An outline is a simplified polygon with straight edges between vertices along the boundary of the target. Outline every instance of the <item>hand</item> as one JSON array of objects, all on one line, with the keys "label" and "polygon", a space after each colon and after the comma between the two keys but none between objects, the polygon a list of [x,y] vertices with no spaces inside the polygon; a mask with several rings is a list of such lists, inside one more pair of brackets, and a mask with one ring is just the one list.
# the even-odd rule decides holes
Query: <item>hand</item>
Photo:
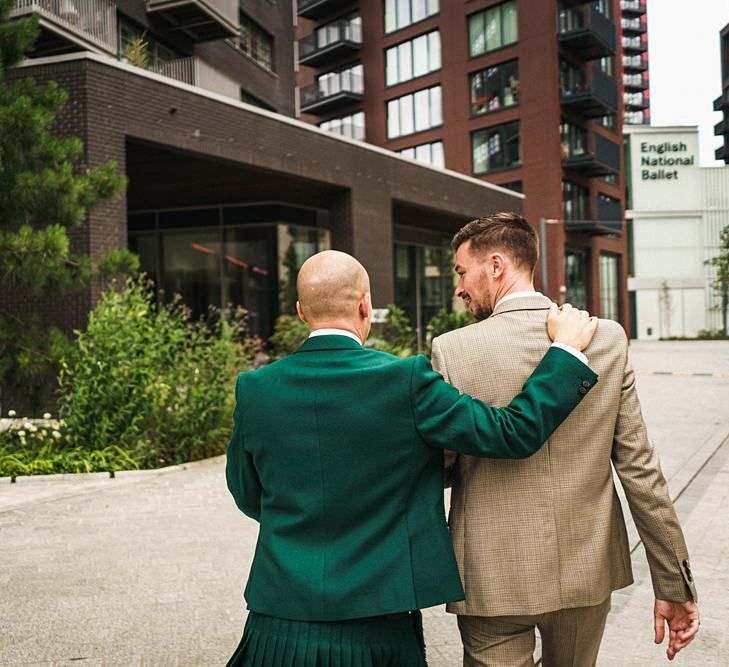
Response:
[{"label": "hand", "polygon": [[665,635],[665,623],[668,622],[669,634],[669,642],[666,654],[669,660],[673,660],[677,653],[689,644],[698,632],[700,624],[698,607],[694,601],[676,602],[656,599],[654,609],[655,643],[659,644],[663,642]]},{"label": "hand", "polygon": [[574,308],[569,304],[564,304],[560,309],[553,303],[550,308],[547,320],[548,333],[551,340],[570,346],[582,351],[589,345],[597,329],[598,319],[594,317],[590,317],[588,312]]}]

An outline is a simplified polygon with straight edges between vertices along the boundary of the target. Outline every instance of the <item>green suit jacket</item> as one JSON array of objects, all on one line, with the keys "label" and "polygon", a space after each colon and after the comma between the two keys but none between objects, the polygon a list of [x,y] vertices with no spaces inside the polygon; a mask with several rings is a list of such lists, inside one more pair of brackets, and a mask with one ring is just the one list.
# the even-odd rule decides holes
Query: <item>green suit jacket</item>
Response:
[{"label": "green suit jacket", "polygon": [[366,349],[346,336],[330,335],[309,338],[296,353],[262,369],[238,375],[233,434],[227,450],[227,484],[240,510],[261,523],[258,540],[245,595],[249,610],[281,618],[310,621],[333,621],[413,610],[462,599],[464,595],[445,519],[443,500],[443,449],[496,458],[523,458],[535,453],[596,382],[597,376],[584,364],[563,350],[551,347],[519,395],[506,408],[496,409],[468,397],[446,383],[422,355],[405,359]]}]

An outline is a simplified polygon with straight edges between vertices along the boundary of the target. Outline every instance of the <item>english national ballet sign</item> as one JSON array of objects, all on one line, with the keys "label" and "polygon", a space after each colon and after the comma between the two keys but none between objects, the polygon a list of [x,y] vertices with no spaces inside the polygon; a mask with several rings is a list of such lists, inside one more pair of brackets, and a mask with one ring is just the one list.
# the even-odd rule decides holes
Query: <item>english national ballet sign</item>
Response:
[{"label": "english national ballet sign", "polygon": [[698,133],[697,129],[692,127],[651,127],[633,126],[626,130],[626,139],[630,168],[630,181],[629,186],[633,210],[654,211],[671,211],[692,209],[699,207],[700,189],[700,179]]}]

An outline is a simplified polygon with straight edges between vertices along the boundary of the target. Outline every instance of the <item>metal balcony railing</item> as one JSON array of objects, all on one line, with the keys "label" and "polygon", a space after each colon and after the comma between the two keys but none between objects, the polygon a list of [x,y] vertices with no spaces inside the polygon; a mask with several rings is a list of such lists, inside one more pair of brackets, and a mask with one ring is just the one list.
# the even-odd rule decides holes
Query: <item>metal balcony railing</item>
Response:
[{"label": "metal balcony railing", "polygon": [[623,12],[629,13],[633,13],[644,14],[646,10],[645,4],[638,0],[622,0],[621,4],[621,8]]},{"label": "metal balcony railing", "polygon": [[348,70],[334,74],[333,76],[320,77],[317,82],[308,86],[301,88],[300,93],[301,110],[308,113],[322,113],[336,107],[346,105],[361,100],[364,92],[363,79],[362,75]]},{"label": "metal balcony railing", "polygon": [[648,84],[642,74],[623,74],[623,84],[625,88],[634,89],[638,89],[642,90],[646,89]]},{"label": "metal balcony railing", "polygon": [[714,111],[721,111],[726,108],[729,109],[729,91],[725,91],[724,93],[713,101],[713,107]]},{"label": "metal balcony railing", "polygon": [[729,135],[729,122],[726,118],[714,125],[714,134],[718,136],[721,135]]},{"label": "metal balcony railing", "polygon": [[318,66],[331,59],[336,59],[358,50],[362,42],[361,20],[357,17],[340,20],[319,28],[300,41],[299,52],[299,63],[312,66]]},{"label": "metal balcony railing", "polygon": [[613,80],[595,66],[578,70],[571,69],[562,73],[561,88],[561,104],[587,118],[594,118],[616,113],[618,109],[618,86]]},{"label": "metal balcony railing", "polygon": [[[580,141],[576,146],[568,143],[564,149],[563,166],[581,173],[586,176],[591,177],[618,173],[620,169],[620,145],[596,133],[588,135],[583,135]],[[588,142],[585,148],[585,138]]]},{"label": "metal balcony railing", "polygon": [[630,37],[626,36],[622,36],[622,45],[624,50],[633,51],[645,52],[647,49],[647,45],[643,39],[639,36]]},{"label": "metal balcony railing", "polygon": [[646,59],[641,55],[623,55],[623,65],[624,69],[629,70],[646,71],[648,68],[648,63]]},{"label": "metal balcony railing", "polygon": [[41,28],[67,41],[87,49],[97,50],[116,55],[118,35],[116,5],[110,0],[17,0],[15,7],[10,14],[10,18],[27,16],[33,13],[39,14]]},{"label": "metal balcony railing", "polygon": [[560,43],[569,48],[584,60],[591,60],[608,56],[614,55],[616,50],[616,29],[615,24],[592,5],[584,9],[576,7],[563,7],[558,14],[558,35]]},{"label": "metal balcony railing", "polygon": [[240,95],[240,86],[237,82],[211,67],[206,62],[194,56],[177,59],[167,62],[148,65],[147,70],[178,81],[237,99]]},{"label": "metal balcony railing", "polygon": [[624,32],[635,32],[644,33],[647,29],[646,25],[642,19],[638,17],[633,18],[621,18],[621,24]]}]

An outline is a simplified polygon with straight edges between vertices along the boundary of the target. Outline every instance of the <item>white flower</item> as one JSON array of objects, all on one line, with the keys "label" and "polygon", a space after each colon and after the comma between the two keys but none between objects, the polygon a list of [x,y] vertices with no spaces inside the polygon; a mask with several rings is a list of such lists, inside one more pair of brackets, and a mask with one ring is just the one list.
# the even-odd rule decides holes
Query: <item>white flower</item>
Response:
[{"label": "white flower", "polygon": [[22,439],[25,437],[26,433],[24,430],[19,430],[17,433],[20,438]]},{"label": "white flower", "polygon": [[52,436],[56,439],[60,439],[61,438],[61,434],[59,431],[55,430],[52,432]]},{"label": "white flower", "polygon": [[52,415],[49,413],[47,412],[43,414],[43,419],[47,420],[51,419]]},{"label": "white flower", "polygon": [[16,412],[15,410],[9,410],[8,413],[8,417],[15,417],[17,413]]},{"label": "white flower", "polygon": [[36,426],[32,424],[29,424],[28,429],[31,433],[37,432],[37,430],[38,430]]}]

